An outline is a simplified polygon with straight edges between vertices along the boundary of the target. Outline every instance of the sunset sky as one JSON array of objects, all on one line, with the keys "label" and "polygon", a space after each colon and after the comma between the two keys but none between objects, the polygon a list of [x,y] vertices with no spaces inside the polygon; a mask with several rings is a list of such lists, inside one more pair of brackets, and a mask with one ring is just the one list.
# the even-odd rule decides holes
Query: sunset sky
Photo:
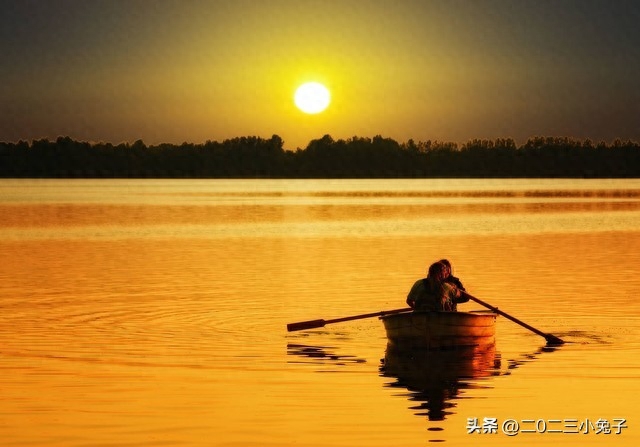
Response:
[{"label": "sunset sky", "polygon": [[[335,138],[382,135],[399,141],[435,139],[463,143],[473,138],[512,137],[520,144],[533,136],[565,136],[610,141],[616,138],[640,140],[640,1],[303,1],[187,1],[0,0],[0,76],[0,142],[69,136],[74,139],[117,143],[142,139],[146,144],[195,142],[253,135],[269,138],[276,133],[284,139],[286,149],[304,148],[310,140],[328,133]],[[292,100],[296,88],[305,81],[316,81],[328,86],[332,100],[326,111],[312,116],[299,111]]]}]

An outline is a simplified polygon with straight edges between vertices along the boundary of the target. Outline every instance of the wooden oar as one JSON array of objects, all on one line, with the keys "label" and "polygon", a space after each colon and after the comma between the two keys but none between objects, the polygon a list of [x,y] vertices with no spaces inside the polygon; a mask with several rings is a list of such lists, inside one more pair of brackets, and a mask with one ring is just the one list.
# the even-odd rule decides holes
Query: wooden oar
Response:
[{"label": "wooden oar", "polygon": [[463,295],[483,306],[507,318],[525,328],[545,338],[548,345],[558,345],[565,344],[563,340],[551,334],[545,333],[525,323],[514,317],[483,301],[471,295],[464,291],[461,291]]},{"label": "wooden oar", "polygon": [[372,313],[358,315],[327,320],[321,319],[307,321],[287,324],[287,329],[289,332],[323,327],[328,324],[374,317],[381,317],[387,315],[412,311],[412,308],[403,308],[401,309],[397,309]]}]

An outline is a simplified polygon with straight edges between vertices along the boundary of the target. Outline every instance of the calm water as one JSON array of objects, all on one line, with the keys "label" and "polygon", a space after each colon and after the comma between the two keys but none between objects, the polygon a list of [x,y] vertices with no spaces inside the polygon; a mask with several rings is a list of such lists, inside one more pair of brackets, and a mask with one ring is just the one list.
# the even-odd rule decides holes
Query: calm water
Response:
[{"label": "calm water", "polygon": [[[417,446],[436,441],[456,445],[640,445],[640,413],[636,401],[640,388],[640,180],[192,181],[72,181],[0,180],[0,438],[6,446]],[[319,318],[332,318],[401,307],[412,283],[423,274],[428,263],[447,256],[470,293],[535,326],[569,342],[557,350],[544,349],[544,340],[504,318],[498,318],[496,350],[463,360],[385,357],[386,340],[382,323],[376,318],[331,325],[313,331],[286,333],[286,323]],[[498,433],[467,433],[474,418],[487,430],[495,417]],[[505,434],[510,419],[520,424],[517,436]],[[461,305],[462,311],[481,308],[472,303]]]}]

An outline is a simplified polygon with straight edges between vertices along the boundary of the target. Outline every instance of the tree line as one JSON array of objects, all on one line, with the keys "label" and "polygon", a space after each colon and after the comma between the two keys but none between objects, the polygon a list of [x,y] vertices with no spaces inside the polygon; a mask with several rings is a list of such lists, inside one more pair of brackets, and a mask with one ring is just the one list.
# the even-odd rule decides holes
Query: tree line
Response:
[{"label": "tree line", "polygon": [[456,178],[640,178],[640,143],[617,140],[609,143],[561,137],[533,137],[519,147],[511,138],[488,140],[474,139],[460,146],[450,142],[409,140],[401,143],[378,135],[372,138],[362,137],[335,140],[329,135],[310,141],[305,149],[285,150],[283,139],[276,134],[268,139],[254,136],[229,139],[219,142],[147,145],[141,140],[118,144],[75,141],[68,137],[60,137],[53,141],[46,139],[14,143],[0,142],[0,177],[9,178]]}]

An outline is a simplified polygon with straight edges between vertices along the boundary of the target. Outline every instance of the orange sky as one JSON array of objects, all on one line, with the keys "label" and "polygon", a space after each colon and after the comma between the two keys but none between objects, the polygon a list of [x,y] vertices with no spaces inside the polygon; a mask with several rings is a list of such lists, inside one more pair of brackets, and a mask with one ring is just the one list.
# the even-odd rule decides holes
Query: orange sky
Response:
[{"label": "orange sky", "polygon": [[[461,143],[473,138],[511,137],[520,142],[537,135],[588,138],[595,140],[640,139],[640,27],[640,6],[637,2],[577,1],[550,2],[506,1],[258,1],[155,1],[71,1],[51,2],[2,0],[1,37],[0,142],[67,136],[81,140],[114,142],[144,140],[147,144],[197,142],[252,135],[267,137],[281,135],[287,149],[304,148],[310,140],[330,133],[335,139],[381,134],[399,141],[436,139]],[[332,103],[325,113],[306,116],[293,105],[293,93],[300,83],[311,80],[322,82],[332,91]]]}]

